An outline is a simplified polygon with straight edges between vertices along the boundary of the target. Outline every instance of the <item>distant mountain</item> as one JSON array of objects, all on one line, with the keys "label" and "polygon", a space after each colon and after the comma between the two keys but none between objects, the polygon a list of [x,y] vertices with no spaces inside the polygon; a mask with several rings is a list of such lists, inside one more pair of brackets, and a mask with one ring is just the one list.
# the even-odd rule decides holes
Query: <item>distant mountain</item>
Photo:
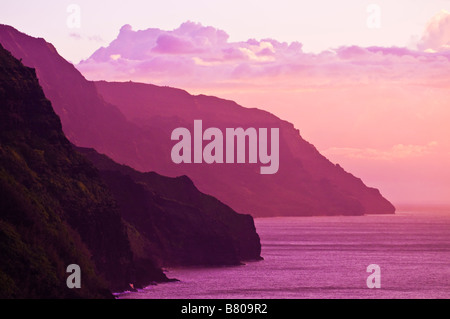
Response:
[{"label": "distant mountain", "polygon": [[[128,119],[145,130],[151,131],[153,136],[157,136],[159,157],[155,160],[150,157],[146,163],[141,163],[165,175],[174,176],[185,174],[191,177],[201,191],[214,195],[240,212],[250,212],[253,216],[310,215],[351,215],[387,213],[394,213],[395,209],[392,204],[382,197],[379,191],[365,186],[361,180],[346,172],[338,165],[333,164],[318,152],[314,146],[303,139],[291,123],[281,120],[267,111],[244,108],[232,101],[204,95],[193,96],[183,90],[133,82],[102,82],[95,82],[99,92],[106,101],[117,106]],[[172,144],[170,138],[172,130],[177,127],[188,127],[192,133],[194,119],[202,119],[204,128],[213,127],[221,128],[224,133],[227,128],[270,128],[275,127],[280,129],[280,167],[278,173],[271,175],[260,175],[259,164],[220,165],[196,164],[173,164],[170,155]]]},{"label": "distant mountain", "polygon": [[[338,165],[334,165],[319,153],[314,146],[304,140],[290,122],[283,121],[268,112],[241,107],[234,102],[206,96],[193,96],[182,90],[129,82],[125,83],[89,82],[70,64],[59,56],[53,46],[43,40],[27,36],[8,26],[0,26],[0,42],[18,58],[22,58],[26,65],[36,68],[38,77],[48,97],[52,102],[56,113],[60,115],[64,130],[70,140],[79,146],[92,147],[116,161],[130,166],[141,171],[153,171],[172,177],[183,175],[189,176],[200,191],[212,195],[238,212],[251,214],[255,216],[271,216],[348,215],[394,213],[395,209],[377,190],[366,186],[361,180],[346,172]],[[172,130],[178,127],[192,128],[194,119],[202,119],[204,127],[233,128],[263,127],[280,129],[280,167],[278,173],[273,175],[259,175],[259,164],[241,164],[237,165],[223,164],[174,164],[169,156],[173,143],[170,138]]]},{"label": "distant mountain", "polygon": [[156,257],[161,266],[199,266],[236,265],[245,260],[259,260],[261,250],[260,241],[251,216],[238,214],[230,208],[211,196],[199,192],[190,179],[185,176],[174,178],[165,177],[153,172],[147,173],[141,173],[127,166],[117,164],[106,156],[98,153],[92,149],[78,148],[79,152],[85,155],[99,169],[100,174],[111,190],[117,202],[123,218],[127,224],[129,236],[132,246],[137,247],[132,251],[141,252],[143,257],[152,258]]},{"label": "distant mountain", "polygon": [[[94,166],[73,148],[62,132],[61,123],[44,94],[33,69],[25,67],[0,45],[0,280],[0,298],[89,298],[112,297],[110,290],[122,290],[128,288],[131,282],[138,286],[148,284],[153,281],[167,281],[166,277],[151,259],[136,258],[132,252],[125,228],[115,201]],[[82,289],[69,289],[66,285],[66,266],[77,263],[81,269]],[[145,273],[138,271],[145,268]]]}]

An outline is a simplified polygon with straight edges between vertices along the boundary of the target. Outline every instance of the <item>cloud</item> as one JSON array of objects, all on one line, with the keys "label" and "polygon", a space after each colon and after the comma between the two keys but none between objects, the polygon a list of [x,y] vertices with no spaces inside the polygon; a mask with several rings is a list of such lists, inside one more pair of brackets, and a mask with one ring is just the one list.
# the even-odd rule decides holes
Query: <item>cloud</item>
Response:
[{"label": "cloud", "polygon": [[121,57],[121,55],[119,54],[114,54],[116,55],[111,55],[110,58],[115,61],[119,60]]},{"label": "cloud", "polygon": [[431,52],[448,51],[450,50],[450,12],[443,10],[436,15],[429,21],[425,31],[420,41],[417,47],[423,51]]},{"label": "cloud", "polygon": [[[289,44],[270,39],[258,41],[253,39],[243,42],[228,42],[229,37],[227,33],[215,28],[188,21],[182,24],[176,30],[168,31],[152,28],[146,30],[134,31],[130,25],[125,25],[121,28],[118,36],[108,47],[99,49],[88,59],[77,66],[89,79],[100,79],[100,74],[107,76],[109,80],[146,80],[146,82],[162,82],[166,79],[173,79],[176,75],[180,81],[177,86],[194,81],[198,83],[214,81],[235,80],[240,70],[247,68],[250,75],[256,76],[273,73],[274,65],[286,63],[286,59],[294,61],[302,54],[302,45],[297,42]],[[111,59],[111,57],[121,57],[118,59]],[[150,65],[155,68],[150,69]]]},{"label": "cloud", "polygon": [[438,144],[435,140],[425,145],[411,145],[398,144],[393,146],[389,149],[360,148],[343,148],[333,147],[320,152],[326,156],[337,156],[358,159],[380,160],[385,161],[410,158],[421,157],[431,153]]},{"label": "cloud", "polygon": [[118,37],[105,48],[100,48],[88,59],[80,63],[77,67],[88,79],[97,80],[140,81],[181,87],[189,89],[194,83],[198,89],[205,86],[222,85],[235,85],[241,88],[246,85],[263,87],[274,84],[274,79],[279,86],[305,86],[342,85],[381,80],[394,82],[405,81],[420,83],[425,82],[438,85],[442,80],[446,81],[449,77],[446,71],[450,68],[450,52],[441,52],[431,53],[394,47],[390,48],[374,47],[364,48],[356,46],[336,48],[316,54],[307,53],[302,50],[302,44],[298,42],[289,43],[268,39],[231,42],[227,33],[218,29],[189,21],[180,25],[177,29],[169,31],[152,28],[136,31],[129,25],[124,25],[120,30]]},{"label": "cloud", "polygon": [[166,54],[186,54],[198,52],[201,52],[201,48],[196,48],[194,44],[190,41],[173,35],[162,34],[157,38],[156,42],[156,46],[152,48],[152,51],[159,53]]}]

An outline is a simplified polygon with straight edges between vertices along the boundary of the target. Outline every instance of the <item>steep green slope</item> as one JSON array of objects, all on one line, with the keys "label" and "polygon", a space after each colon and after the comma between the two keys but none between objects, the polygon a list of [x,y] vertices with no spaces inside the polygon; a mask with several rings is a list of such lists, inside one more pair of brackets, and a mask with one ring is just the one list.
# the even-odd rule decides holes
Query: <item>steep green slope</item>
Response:
[{"label": "steep green slope", "polygon": [[[138,261],[132,254],[126,231],[115,202],[92,164],[74,150],[62,132],[60,120],[54,112],[50,103],[45,97],[39,84],[34,70],[25,67],[0,45],[0,280],[0,297],[29,298],[111,297],[110,290],[127,288],[129,283],[144,284],[154,280],[167,280],[164,274],[147,259]],[[66,285],[66,267],[70,264],[80,264],[82,275],[82,289],[68,289]],[[143,276],[138,270],[143,267],[147,270]]]}]

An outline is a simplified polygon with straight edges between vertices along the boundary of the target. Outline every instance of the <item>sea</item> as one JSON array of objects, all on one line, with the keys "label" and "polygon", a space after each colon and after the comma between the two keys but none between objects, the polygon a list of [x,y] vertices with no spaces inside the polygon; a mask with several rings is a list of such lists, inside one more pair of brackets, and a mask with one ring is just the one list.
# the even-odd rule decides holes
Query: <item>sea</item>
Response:
[{"label": "sea", "polygon": [[[419,211],[401,211],[393,215],[375,215],[344,217],[293,217],[259,218],[255,219],[255,225],[261,240],[263,261],[247,262],[242,266],[210,268],[171,268],[165,270],[168,277],[178,279],[179,281],[148,286],[136,292],[117,293],[116,298],[139,299],[280,299],[338,299],[342,298],[389,299],[446,299],[450,298],[450,209],[430,209]],[[371,265],[376,265],[376,279],[372,268],[367,269]],[[372,287],[376,281],[379,287]]]}]

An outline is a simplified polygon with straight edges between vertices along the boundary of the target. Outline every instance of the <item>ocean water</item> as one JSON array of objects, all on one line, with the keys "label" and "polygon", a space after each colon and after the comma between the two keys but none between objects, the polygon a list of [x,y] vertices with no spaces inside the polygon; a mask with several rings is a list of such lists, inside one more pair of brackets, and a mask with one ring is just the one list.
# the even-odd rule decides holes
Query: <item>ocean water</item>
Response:
[{"label": "ocean water", "polygon": [[[252,298],[260,299],[273,298],[291,299],[308,298],[450,298],[450,211],[430,211],[424,212],[400,212],[395,215],[384,216],[336,217],[275,218],[255,219],[255,224],[261,239],[263,261],[249,262],[242,266],[213,268],[167,269],[167,276],[181,281],[150,286],[137,292],[120,294],[117,298],[156,298],[161,299],[180,298],[184,299],[193,298],[205,299]],[[372,264],[379,265],[381,289],[368,289],[366,282],[368,276],[367,267]]]}]

